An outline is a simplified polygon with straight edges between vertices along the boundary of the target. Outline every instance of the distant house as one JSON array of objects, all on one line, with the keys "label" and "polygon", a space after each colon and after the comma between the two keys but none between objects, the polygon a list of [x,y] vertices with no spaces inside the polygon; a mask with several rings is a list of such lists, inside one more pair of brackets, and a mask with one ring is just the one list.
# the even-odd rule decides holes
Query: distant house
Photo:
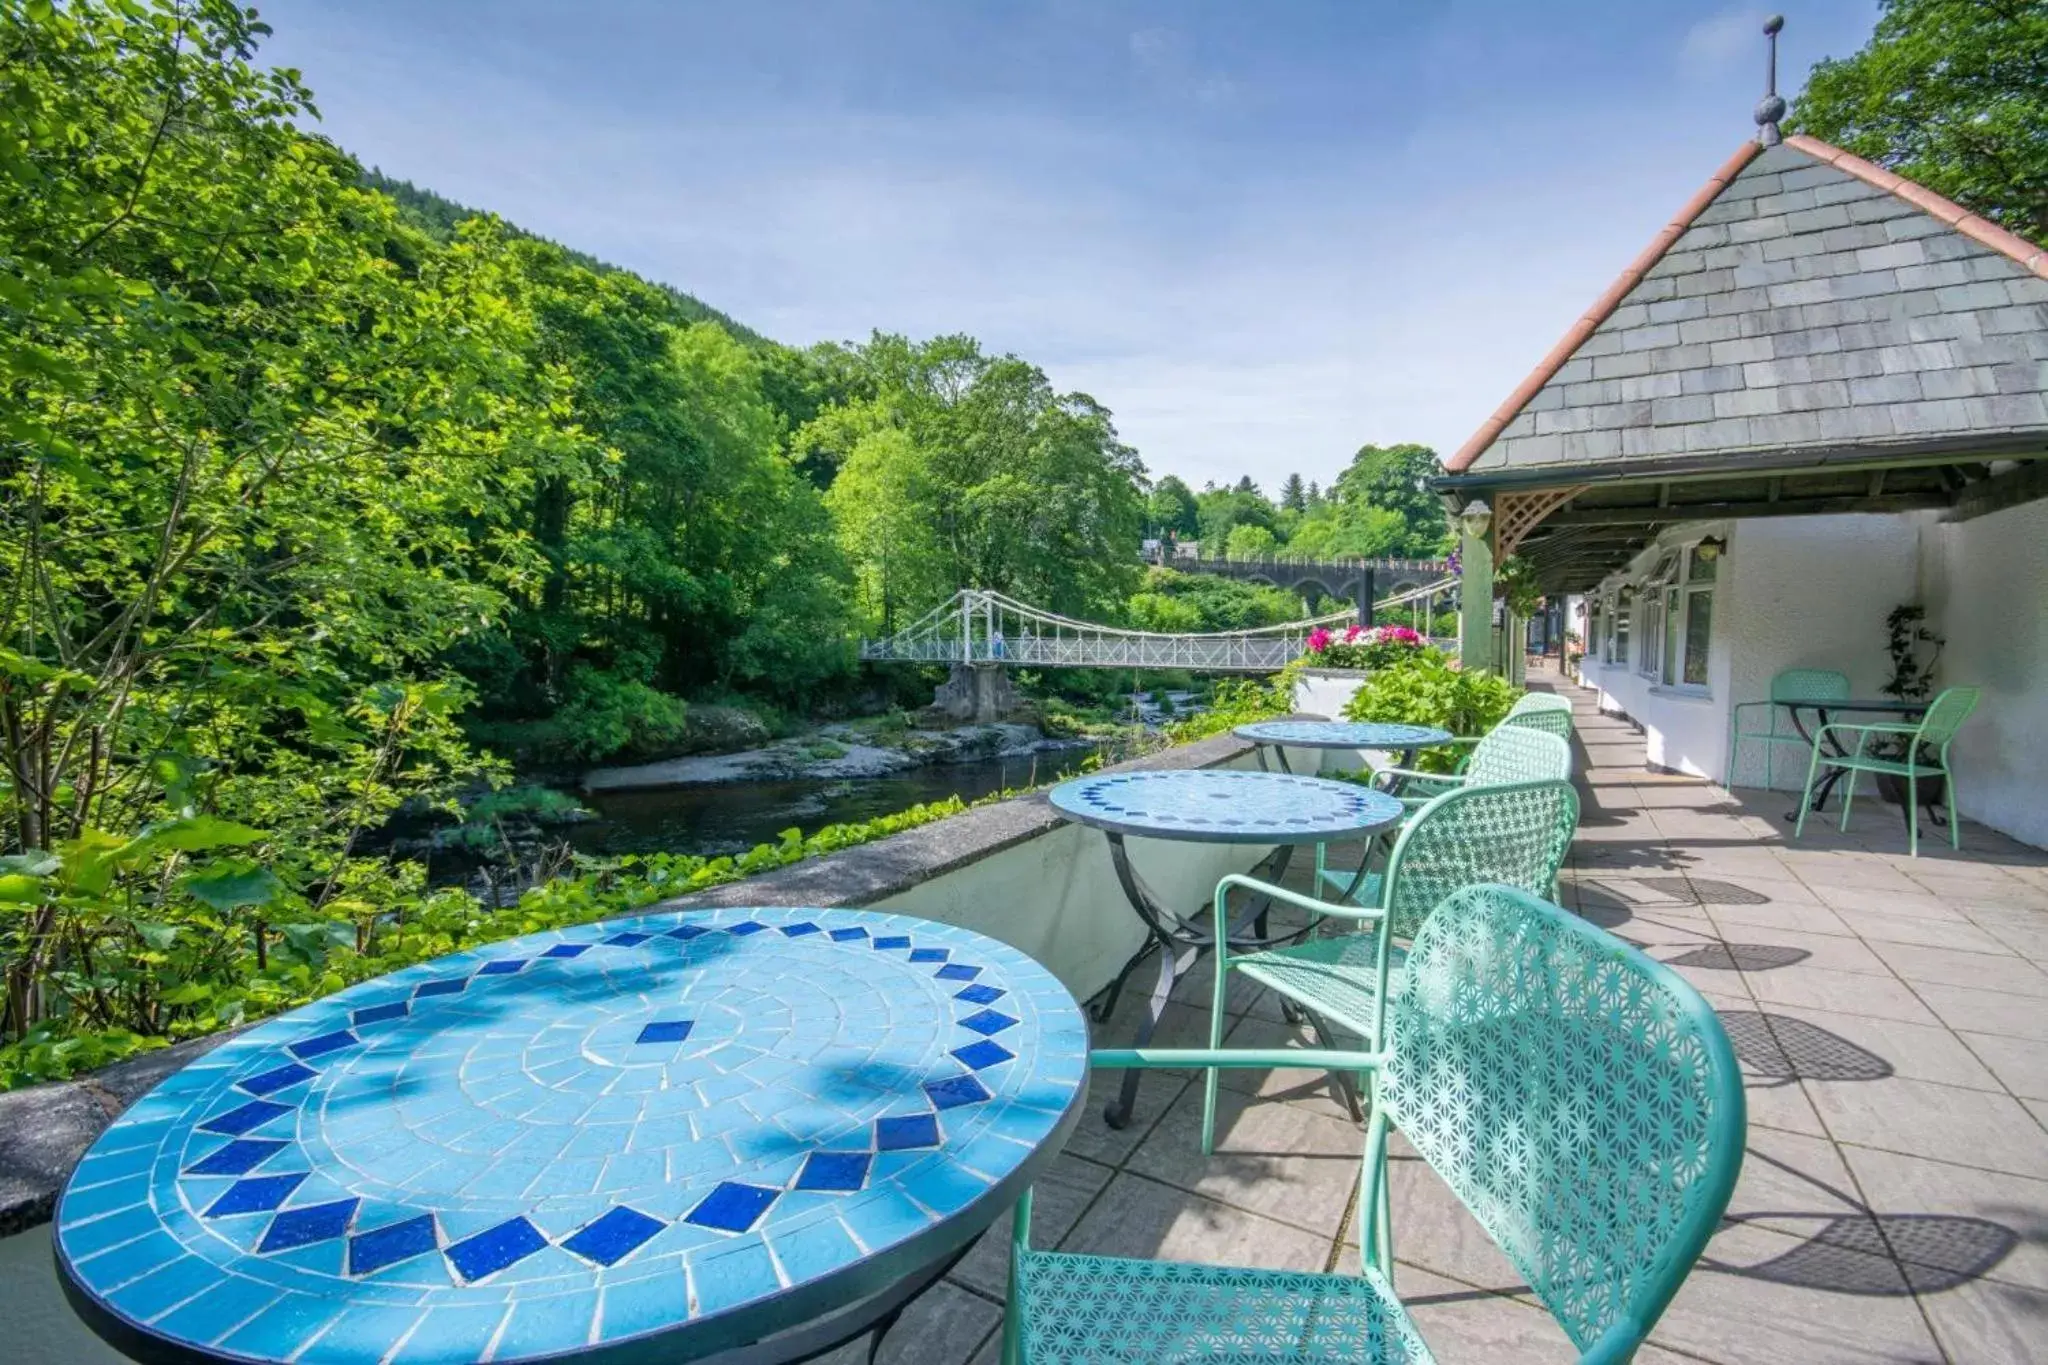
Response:
[{"label": "distant house", "polygon": [[[1800,665],[1844,670],[1859,697],[1876,694],[1888,677],[1885,618],[1898,603],[1924,603],[1929,626],[1946,640],[1938,682],[1980,685],[1984,703],[1954,746],[1963,813],[2037,845],[2048,838],[2048,252],[1883,169],[1806,136],[1782,140],[1769,125],[1711,179],[1460,451],[1435,485],[1463,507],[1475,499],[1491,506],[1483,538],[1466,537],[1466,567],[1518,554],[1548,593],[1573,597],[1587,637],[1583,679],[1645,729],[1652,764],[1727,782],[1730,704],[1767,698],[1774,674]],[[1790,786],[1804,777],[1804,756],[1782,748],[1774,773],[1760,754],[1745,750],[1736,782]]]}]

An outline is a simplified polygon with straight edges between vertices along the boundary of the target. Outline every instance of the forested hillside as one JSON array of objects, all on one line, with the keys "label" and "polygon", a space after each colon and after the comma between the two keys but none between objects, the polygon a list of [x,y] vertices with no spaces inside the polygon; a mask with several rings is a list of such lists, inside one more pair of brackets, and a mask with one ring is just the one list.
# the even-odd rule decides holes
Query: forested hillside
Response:
[{"label": "forested hillside", "polygon": [[1424,484],[1436,471],[1436,453],[1425,446],[1405,444],[1388,447],[1365,445],[1327,490],[1289,474],[1273,499],[1265,495],[1248,475],[1229,487],[1210,485],[1197,494],[1176,476],[1165,475],[1150,490],[1145,516],[1147,536],[1199,541],[1205,556],[1235,559],[1288,555],[1317,559],[1356,557],[1430,558],[1446,553],[1450,544],[1449,524],[1439,499]]}]

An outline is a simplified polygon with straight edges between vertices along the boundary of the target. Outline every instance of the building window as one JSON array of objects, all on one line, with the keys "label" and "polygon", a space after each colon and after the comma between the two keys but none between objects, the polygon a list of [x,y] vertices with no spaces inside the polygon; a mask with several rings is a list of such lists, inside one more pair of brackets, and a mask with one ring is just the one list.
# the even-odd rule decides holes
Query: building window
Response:
[{"label": "building window", "polygon": [[1661,678],[1669,663],[1676,598],[1671,586],[1676,576],[1678,554],[1663,555],[1649,575],[1642,592],[1643,606],[1642,646],[1638,666],[1640,672],[1653,678]]},{"label": "building window", "polygon": [[1607,663],[1626,666],[1629,658],[1629,638],[1632,595],[1624,588],[1608,607],[1608,630],[1605,657]]},{"label": "building window", "polygon": [[1665,681],[1700,687],[1707,686],[1714,592],[1720,555],[1720,542],[1709,540],[1688,548],[1686,555],[1686,573],[1682,587],[1683,637],[1682,659],[1675,679],[1668,668]]}]

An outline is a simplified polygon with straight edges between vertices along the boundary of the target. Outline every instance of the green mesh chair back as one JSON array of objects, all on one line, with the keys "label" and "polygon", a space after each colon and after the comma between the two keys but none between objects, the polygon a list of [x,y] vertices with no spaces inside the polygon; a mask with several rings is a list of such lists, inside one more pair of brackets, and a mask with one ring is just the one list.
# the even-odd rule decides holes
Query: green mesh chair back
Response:
[{"label": "green mesh chair back", "polygon": [[1578,823],[1579,799],[1569,780],[1552,780],[1459,788],[1431,800],[1406,825],[1389,857],[1384,883],[1388,930],[1398,942],[1414,938],[1432,912],[1455,890],[1481,883],[1505,883],[1548,898]]},{"label": "green mesh chair back", "polygon": [[1836,701],[1848,699],[1851,694],[1849,680],[1845,674],[1834,670],[1801,668],[1781,671],[1773,677],[1770,689],[1772,702],[1803,701]]},{"label": "green mesh chair back", "polygon": [[1483,737],[1475,747],[1465,771],[1465,786],[1479,786],[1568,778],[1571,773],[1570,745],[1564,737],[1505,723]]},{"label": "green mesh chair back", "polygon": [[1745,1107],[1737,1063],[1721,1023],[1698,993],[1670,969],[1585,921],[1520,890],[1482,885],[1457,892],[1423,925],[1390,1003],[1389,1058],[1378,1089],[1386,1118],[1375,1117],[1372,1141],[1384,1147],[1386,1122],[1396,1126],[1491,1235],[1589,1361],[1626,1361],[1660,1316],[1711,1236],[1736,1184],[1745,1138]]},{"label": "green mesh chair back", "polygon": [[1959,686],[1945,689],[1937,695],[1923,716],[1916,739],[1918,744],[1942,748],[1948,744],[1979,703],[1982,691],[1977,687]]},{"label": "green mesh chair back", "polygon": [[1573,709],[1569,699],[1556,693],[1532,691],[1525,693],[1516,700],[1508,714],[1509,719],[1533,713],[1560,712],[1569,718]]},{"label": "green mesh chair back", "polygon": [[1503,726],[1529,729],[1555,735],[1568,741],[1573,733],[1573,718],[1568,703],[1563,709],[1553,708],[1537,708],[1519,712],[1512,712],[1501,721]]}]

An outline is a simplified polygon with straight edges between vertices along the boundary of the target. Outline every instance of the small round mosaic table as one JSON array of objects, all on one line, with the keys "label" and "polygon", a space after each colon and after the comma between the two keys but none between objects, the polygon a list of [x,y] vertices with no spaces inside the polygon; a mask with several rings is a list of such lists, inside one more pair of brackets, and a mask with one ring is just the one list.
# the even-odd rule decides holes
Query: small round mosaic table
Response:
[{"label": "small round mosaic table", "polygon": [[1284,747],[1354,750],[1374,750],[1401,753],[1399,767],[1413,768],[1417,751],[1449,742],[1454,736],[1441,728],[1394,723],[1278,720],[1252,723],[1236,727],[1233,734],[1254,743],[1262,769],[1267,766],[1266,752],[1270,746],[1282,772],[1290,772]]},{"label": "small round mosaic table", "polygon": [[1070,1133],[1085,1084],[1088,1038],[1081,1011],[1055,977],[1022,953],[970,931],[907,917],[847,910],[775,908],[656,914],[497,943],[361,984],[261,1025],[188,1065],[134,1105],[86,1153],[61,1196],[54,1234],[61,1277],[75,1308],[113,1346],[145,1362],[767,1361],[801,1359],[883,1325],[1015,1201]]},{"label": "small round mosaic table", "polygon": [[[1148,931],[1146,944],[1127,961],[1094,1011],[1098,1020],[1108,1019],[1131,972],[1156,948],[1160,957],[1159,975],[1132,1047],[1145,1047],[1155,1031],[1177,978],[1192,969],[1220,932],[1228,934],[1231,948],[1254,951],[1301,934],[1267,935],[1266,903],[1260,900],[1236,924],[1201,926],[1203,907],[1186,917],[1163,905],[1131,867],[1125,836],[1188,842],[1273,845],[1274,853],[1254,872],[1272,883],[1282,879],[1295,848],[1374,834],[1399,824],[1405,811],[1398,800],[1359,785],[1300,775],[1231,769],[1189,769],[1099,774],[1062,783],[1049,792],[1049,801],[1064,817],[1105,831],[1121,889]],[[1119,1095],[1104,1111],[1111,1127],[1125,1127],[1134,1106],[1141,1072],[1126,1070]]]}]

